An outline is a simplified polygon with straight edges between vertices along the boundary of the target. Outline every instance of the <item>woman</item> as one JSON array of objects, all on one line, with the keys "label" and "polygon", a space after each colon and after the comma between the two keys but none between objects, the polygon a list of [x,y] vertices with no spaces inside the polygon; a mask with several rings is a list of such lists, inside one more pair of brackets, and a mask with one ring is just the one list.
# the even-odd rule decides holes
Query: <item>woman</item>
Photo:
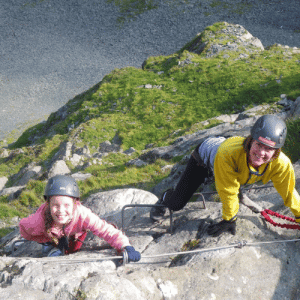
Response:
[{"label": "woman", "polygon": [[73,253],[79,250],[89,230],[109,243],[113,247],[120,251],[124,249],[127,251],[129,261],[139,261],[141,257],[140,253],[131,246],[127,237],[119,230],[105,221],[101,219],[89,209],[82,205],[79,200],[80,195],[78,186],[76,182],[72,177],[63,175],[58,175],[49,179],[45,189],[44,197],[46,201],[35,213],[21,220],[19,225],[21,236],[30,241],[35,241],[42,244],[42,249],[43,255],[56,256]]},{"label": "woman", "polygon": [[[275,115],[264,115],[257,120],[251,130],[251,134],[247,138],[239,137],[233,137],[226,139],[223,137],[213,137],[207,138],[204,142],[197,146],[192,154],[185,171],[175,189],[170,189],[165,192],[156,204],[160,204],[165,206],[172,210],[176,211],[183,208],[198,188],[213,171],[214,175],[216,188],[222,203],[222,222],[208,226],[208,232],[210,235],[217,236],[226,231],[236,234],[236,220],[239,207],[239,195],[241,186],[248,184],[252,184],[260,180],[265,184],[271,179],[274,186],[283,199],[285,205],[289,207],[295,216],[297,222],[300,222],[300,198],[298,193],[295,188],[295,177],[293,167],[290,160],[281,150],[284,144],[286,138],[287,130],[285,122]],[[153,221],[157,221],[163,217],[166,211],[166,207],[153,207],[150,212],[150,217]]]}]

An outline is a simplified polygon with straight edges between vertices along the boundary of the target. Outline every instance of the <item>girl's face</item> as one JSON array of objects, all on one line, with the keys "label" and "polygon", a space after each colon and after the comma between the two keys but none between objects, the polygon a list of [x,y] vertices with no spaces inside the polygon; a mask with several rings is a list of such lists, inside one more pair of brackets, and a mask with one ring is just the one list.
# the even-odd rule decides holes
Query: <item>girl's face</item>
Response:
[{"label": "girl's face", "polygon": [[51,215],[56,225],[61,226],[70,222],[73,216],[74,201],[72,197],[66,196],[62,196],[58,195],[56,196],[52,196],[50,199],[50,209]]},{"label": "girl's face", "polygon": [[254,140],[251,146],[249,154],[249,164],[256,168],[261,166],[261,165],[269,162],[272,158],[276,150],[277,149],[272,148],[261,143],[255,140]]}]

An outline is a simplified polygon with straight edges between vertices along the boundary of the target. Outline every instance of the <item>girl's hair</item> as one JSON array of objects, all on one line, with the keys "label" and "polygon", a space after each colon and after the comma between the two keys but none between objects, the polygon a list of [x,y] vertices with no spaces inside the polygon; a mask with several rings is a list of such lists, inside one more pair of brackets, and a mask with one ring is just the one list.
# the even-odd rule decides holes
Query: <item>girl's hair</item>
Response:
[{"label": "girl's hair", "polygon": [[[46,200],[47,203],[45,211],[45,230],[47,235],[48,235],[52,242],[54,242],[57,246],[59,242],[57,238],[51,233],[51,229],[53,226],[53,219],[51,213],[50,206],[50,202],[52,195],[51,197],[47,197]],[[78,200],[78,198],[70,197],[74,200],[73,201],[75,205]]]},{"label": "girl's hair", "polygon": [[[247,158],[249,155],[250,149],[252,144],[254,140],[252,136],[250,135],[246,137],[243,143],[243,145],[244,149],[247,154]],[[281,148],[277,148],[272,158],[272,160],[273,160],[277,159],[281,151]]]}]

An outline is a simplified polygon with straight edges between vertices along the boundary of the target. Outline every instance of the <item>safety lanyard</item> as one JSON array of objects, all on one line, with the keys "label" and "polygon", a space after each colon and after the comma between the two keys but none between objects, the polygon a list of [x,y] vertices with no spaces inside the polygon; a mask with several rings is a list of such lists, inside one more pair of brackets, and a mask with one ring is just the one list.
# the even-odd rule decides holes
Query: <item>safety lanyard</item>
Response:
[{"label": "safety lanyard", "polygon": [[257,172],[259,171],[254,171],[250,169],[248,158],[247,159],[247,166],[249,171],[249,175],[247,180],[246,182],[243,186],[243,188],[240,188],[240,194],[244,190],[247,184],[251,178],[251,175],[255,175],[259,177],[263,176],[265,173],[269,165],[269,161],[267,164],[262,173]]}]

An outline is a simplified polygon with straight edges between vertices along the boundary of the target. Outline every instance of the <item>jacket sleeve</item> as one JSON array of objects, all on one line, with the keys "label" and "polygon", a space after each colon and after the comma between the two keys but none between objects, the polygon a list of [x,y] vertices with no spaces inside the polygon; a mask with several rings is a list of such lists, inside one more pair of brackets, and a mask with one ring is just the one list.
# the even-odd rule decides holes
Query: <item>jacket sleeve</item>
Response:
[{"label": "jacket sleeve", "polygon": [[89,209],[81,205],[81,209],[85,217],[83,223],[84,230],[89,230],[99,237],[102,238],[112,246],[118,250],[120,250],[125,247],[130,245],[129,239],[118,229],[112,225],[101,219]]},{"label": "jacket sleeve", "polygon": [[238,181],[237,174],[235,170],[235,165],[234,158],[229,154],[217,153],[214,163],[215,182],[217,191],[221,199],[222,205],[222,215],[223,219],[228,221],[234,219],[238,213],[239,207],[239,200],[238,196],[239,192],[240,184]]},{"label": "jacket sleeve", "polygon": [[26,239],[31,241],[35,241],[39,243],[47,242],[50,239],[45,235],[44,214],[45,205],[43,205],[35,212],[37,213],[32,214],[27,217],[22,219],[19,223],[19,227],[21,236]]},{"label": "jacket sleeve", "polygon": [[295,187],[295,176],[293,167],[290,160],[284,155],[278,168],[276,172],[272,177],[272,181],[277,191],[283,199],[284,205],[290,208],[292,212],[295,216],[298,223],[300,223],[300,198],[298,193]]}]

